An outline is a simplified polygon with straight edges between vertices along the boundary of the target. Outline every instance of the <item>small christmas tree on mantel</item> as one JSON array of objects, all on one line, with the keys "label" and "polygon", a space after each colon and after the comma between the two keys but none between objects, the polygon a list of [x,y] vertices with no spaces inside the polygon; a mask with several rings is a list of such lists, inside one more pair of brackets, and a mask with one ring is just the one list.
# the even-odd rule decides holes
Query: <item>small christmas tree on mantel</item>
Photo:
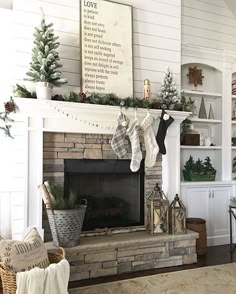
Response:
[{"label": "small christmas tree on mantel", "polygon": [[39,28],[36,27],[33,35],[35,39],[34,40],[34,47],[32,50],[32,60],[30,63],[30,70],[26,73],[27,77],[26,80],[37,82],[36,87],[37,98],[42,99],[51,99],[53,86],[59,86],[68,82],[66,79],[61,78],[62,73],[59,69],[63,66],[58,62],[60,61],[59,54],[57,50],[60,44],[57,40],[59,37],[54,35],[53,24],[46,24],[44,14],[41,21],[41,24]]},{"label": "small christmas tree on mantel", "polygon": [[173,109],[175,104],[178,102],[178,95],[177,88],[173,79],[173,75],[168,68],[164,78],[164,80],[161,87],[160,100],[161,105],[163,109]]}]

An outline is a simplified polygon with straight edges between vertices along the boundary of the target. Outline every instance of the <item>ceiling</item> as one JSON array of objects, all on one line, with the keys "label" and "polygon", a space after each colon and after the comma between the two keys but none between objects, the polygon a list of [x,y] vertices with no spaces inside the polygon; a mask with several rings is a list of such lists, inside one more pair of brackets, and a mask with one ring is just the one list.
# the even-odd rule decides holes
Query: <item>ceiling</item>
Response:
[{"label": "ceiling", "polygon": [[12,9],[13,5],[13,0],[0,0],[0,8],[11,9]]}]

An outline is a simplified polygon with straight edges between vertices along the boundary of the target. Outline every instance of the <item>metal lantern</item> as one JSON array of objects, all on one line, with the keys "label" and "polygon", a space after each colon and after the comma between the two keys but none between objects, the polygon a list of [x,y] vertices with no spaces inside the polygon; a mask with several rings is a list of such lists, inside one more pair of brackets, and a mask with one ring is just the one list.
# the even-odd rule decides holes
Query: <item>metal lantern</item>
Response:
[{"label": "metal lantern", "polygon": [[181,234],[186,233],[186,211],[185,207],[179,197],[177,193],[174,199],[170,205],[169,211],[170,227],[170,232],[173,234]]},{"label": "metal lantern", "polygon": [[168,214],[169,202],[166,196],[162,190],[160,188],[158,184],[157,183],[154,189],[147,198],[146,203],[147,203],[148,215],[148,221],[147,219],[148,224],[148,228],[151,232],[152,235],[158,233],[168,233],[169,226],[168,221]]}]

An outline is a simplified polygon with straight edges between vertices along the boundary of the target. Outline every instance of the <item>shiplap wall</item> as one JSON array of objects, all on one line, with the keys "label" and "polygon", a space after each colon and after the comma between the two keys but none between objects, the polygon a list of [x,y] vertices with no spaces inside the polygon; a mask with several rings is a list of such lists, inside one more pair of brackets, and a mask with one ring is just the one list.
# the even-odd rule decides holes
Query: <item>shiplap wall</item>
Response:
[{"label": "shiplap wall", "polygon": [[236,51],[236,20],[235,16],[231,11],[227,5],[224,0],[182,0],[182,44],[189,44],[221,50]]},{"label": "shiplap wall", "polygon": [[[0,131],[0,201],[0,235],[5,238],[9,238],[12,237],[20,240],[24,226],[24,221],[25,209],[24,205],[25,197],[25,184],[26,164],[26,145],[24,133],[24,123],[21,121],[15,123],[16,128],[13,126],[12,133],[15,139],[7,138],[1,130]],[[14,54],[12,43],[12,28],[13,12],[8,9],[0,9],[0,34],[1,38],[0,55],[0,78],[1,82],[0,101],[0,113],[4,110],[2,103],[8,100],[11,92],[10,85],[12,82],[12,76],[13,68],[12,57]],[[2,123],[0,120],[0,127]]]},{"label": "shiplap wall", "polygon": [[1,147],[0,150],[0,159],[1,165],[0,176],[1,180],[0,185],[0,235],[5,238],[13,237],[15,239],[21,239],[25,224],[25,217],[26,213],[25,202],[26,189],[25,184],[25,177],[27,173],[27,145],[25,133],[26,133],[23,119],[19,121],[15,120],[11,133],[15,139],[7,138],[1,131],[0,136]]},{"label": "shiplap wall", "polygon": [[[143,91],[143,80],[147,78],[151,80],[152,92],[154,98],[160,89],[164,73],[168,66],[173,72],[178,86],[180,85],[181,41],[181,0],[121,0],[120,2],[133,6],[133,27],[134,71],[134,82],[135,96],[142,97]],[[33,89],[32,84],[23,80],[31,58],[32,41],[33,27],[39,25],[40,21],[40,6],[44,9],[47,20],[54,23],[54,28],[57,35],[59,35],[61,45],[59,50],[61,59],[63,66],[63,76],[69,80],[68,85],[56,89],[54,93],[61,93],[71,90],[80,91],[80,39],[79,32],[80,28],[79,5],[79,0],[14,0],[12,13],[14,21],[14,43],[12,47],[14,48],[12,78],[11,84],[13,85],[17,82]],[[8,164],[10,173],[5,173],[6,182],[0,182],[0,196],[2,195],[2,202],[0,202],[0,213],[4,211],[8,217],[3,225],[5,228],[7,224],[12,223],[12,237],[20,240],[26,224],[26,218],[27,210],[25,206],[27,191],[26,183],[27,171],[27,150],[29,142],[27,142],[27,134],[24,130],[24,122],[19,121],[14,133],[15,141],[6,143],[4,149],[11,158],[11,162],[7,163],[7,157],[2,154],[6,164]],[[8,212],[4,208],[7,200],[11,208]],[[1,233],[1,223],[0,225],[0,235]]]},{"label": "shiplap wall", "polygon": [[[180,67],[181,55],[180,50],[181,44],[180,40],[181,36],[181,0],[119,0],[119,2],[133,6],[133,39],[134,73],[134,82],[135,96],[142,97],[143,91],[143,83],[144,79],[151,79],[153,97],[157,94],[160,88],[164,73],[169,65],[175,76],[178,87],[180,83]],[[68,79],[68,84],[62,88],[58,88],[53,92],[64,92],[70,90],[80,91],[80,37],[79,33],[80,27],[80,0],[14,0],[13,4],[16,35],[14,48],[15,47],[16,52],[14,78],[16,82],[23,83],[29,86],[29,83],[21,81],[25,76],[31,57],[32,39],[33,27],[39,25],[40,19],[40,12],[39,7],[43,8],[48,21],[54,23],[54,28],[57,35],[59,35],[61,45],[59,49],[61,59],[63,66],[63,76]]]}]

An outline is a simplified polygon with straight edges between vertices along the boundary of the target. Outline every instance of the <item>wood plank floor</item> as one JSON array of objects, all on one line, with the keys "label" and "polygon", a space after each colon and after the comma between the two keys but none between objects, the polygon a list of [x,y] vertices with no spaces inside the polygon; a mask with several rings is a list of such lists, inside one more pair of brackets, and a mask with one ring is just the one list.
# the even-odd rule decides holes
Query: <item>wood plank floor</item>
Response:
[{"label": "wood plank floor", "polygon": [[176,271],[201,267],[207,266],[224,264],[232,262],[236,262],[236,249],[234,254],[231,259],[230,253],[230,249],[229,245],[223,245],[221,246],[208,247],[207,254],[204,256],[199,256],[197,264],[179,266],[175,267],[170,267],[166,268],[149,270],[132,273],[129,273],[118,275],[113,276],[96,278],[87,280],[70,282],[69,284],[69,288],[80,287],[84,286],[97,284],[110,282],[120,280],[127,279],[144,276]]}]

